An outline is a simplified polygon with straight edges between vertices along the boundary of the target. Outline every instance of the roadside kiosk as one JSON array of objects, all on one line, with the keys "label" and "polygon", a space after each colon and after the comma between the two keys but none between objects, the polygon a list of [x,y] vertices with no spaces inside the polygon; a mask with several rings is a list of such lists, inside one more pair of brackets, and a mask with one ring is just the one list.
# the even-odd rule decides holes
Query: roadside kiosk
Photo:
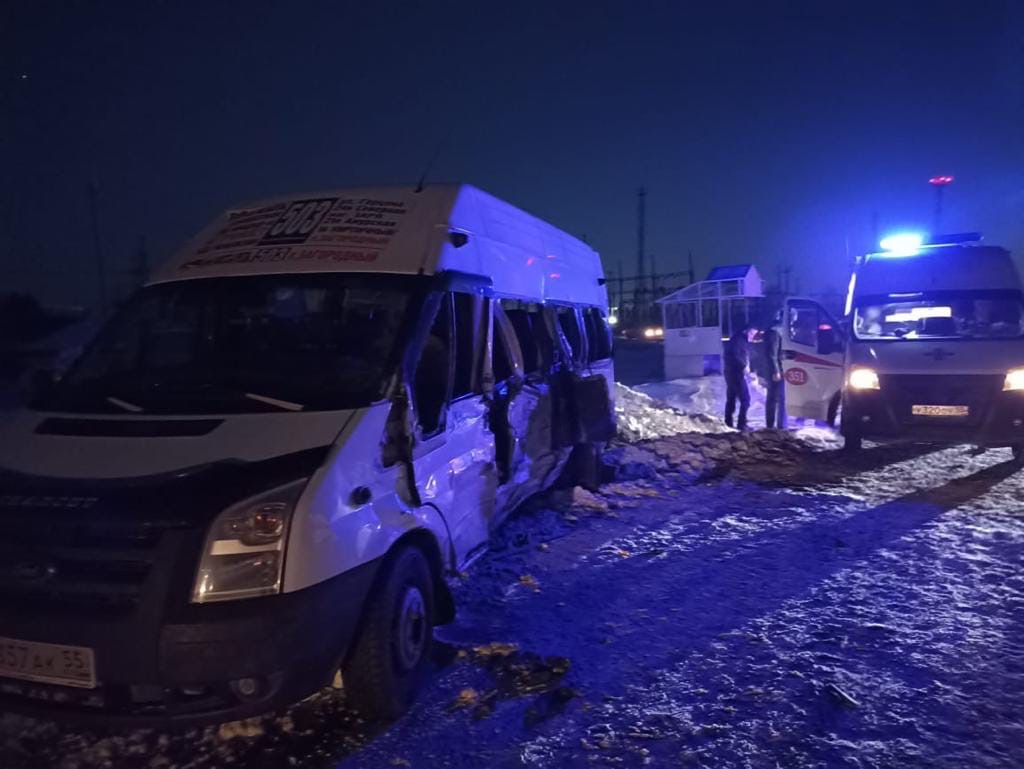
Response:
[{"label": "roadside kiosk", "polygon": [[763,282],[756,268],[749,264],[716,267],[712,269],[705,280],[684,287],[659,300],[662,309],[664,334],[664,366],[666,380],[721,372],[722,341],[729,338],[733,332],[756,316],[758,301],[764,297]]}]

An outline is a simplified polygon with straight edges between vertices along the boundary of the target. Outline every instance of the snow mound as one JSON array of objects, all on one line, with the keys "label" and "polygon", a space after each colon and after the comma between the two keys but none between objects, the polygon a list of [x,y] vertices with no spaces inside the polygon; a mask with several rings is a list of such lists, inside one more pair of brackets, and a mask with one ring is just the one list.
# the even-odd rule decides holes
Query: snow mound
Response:
[{"label": "snow mound", "polygon": [[[633,388],[617,385],[618,410],[620,425],[620,437],[627,443],[684,434],[718,434],[735,432],[724,424],[725,384],[723,377],[714,375],[641,384]],[[830,451],[842,448],[843,440],[835,429],[790,418],[790,435],[812,451]],[[765,427],[765,391],[754,376],[748,379],[751,398],[748,420],[749,427],[759,431]]]},{"label": "snow mound", "polygon": [[619,437],[628,442],[633,442],[687,433],[722,433],[732,431],[722,421],[706,413],[687,414],[644,393],[616,382],[616,409]]}]

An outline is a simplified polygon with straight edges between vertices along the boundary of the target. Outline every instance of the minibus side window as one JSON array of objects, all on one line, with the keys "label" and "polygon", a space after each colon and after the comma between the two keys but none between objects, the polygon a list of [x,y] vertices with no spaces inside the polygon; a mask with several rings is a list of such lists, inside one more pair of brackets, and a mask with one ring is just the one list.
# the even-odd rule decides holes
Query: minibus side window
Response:
[{"label": "minibus side window", "polygon": [[415,371],[413,383],[415,404],[418,423],[424,436],[433,434],[443,427],[443,408],[449,397],[449,388],[451,377],[452,322],[451,295],[446,295],[442,301],[425,342]]},{"label": "minibus side window", "polygon": [[611,336],[607,322],[600,310],[595,307],[589,307],[584,310],[584,317],[588,341],[588,362],[595,362],[611,358]]},{"label": "minibus side window", "polygon": [[556,314],[558,325],[567,344],[570,360],[579,363],[583,357],[583,339],[576,310],[571,307],[556,307]]},{"label": "minibus side window", "polygon": [[546,330],[540,307],[527,305],[520,302],[509,300],[502,300],[502,307],[513,328],[523,356],[524,376],[531,377],[548,368],[553,357],[552,342]]},{"label": "minibus side window", "polygon": [[468,394],[481,392],[480,377],[482,358],[482,344],[483,302],[482,297],[457,292],[454,296],[455,320],[455,362],[452,398],[456,399]]},{"label": "minibus side window", "polygon": [[499,325],[495,324],[492,345],[492,370],[495,383],[500,384],[511,378],[514,373],[511,355],[506,342],[503,330]]}]

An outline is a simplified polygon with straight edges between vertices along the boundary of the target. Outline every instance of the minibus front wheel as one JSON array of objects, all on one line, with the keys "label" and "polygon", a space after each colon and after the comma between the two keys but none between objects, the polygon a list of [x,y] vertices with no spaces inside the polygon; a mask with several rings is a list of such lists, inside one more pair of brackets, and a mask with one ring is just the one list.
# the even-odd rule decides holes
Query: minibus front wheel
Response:
[{"label": "minibus front wheel", "polygon": [[429,660],[433,638],[434,597],[433,582],[427,558],[417,546],[405,546],[393,554],[368,601],[358,640],[342,670],[346,697],[350,705],[364,716],[371,719],[392,720],[402,715],[415,698]]},{"label": "minibus front wheel", "polygon": [[1011,448],[1012,452],[1013,462],[1020,467],[1024,467],[1024,444],[1014,444]]}]

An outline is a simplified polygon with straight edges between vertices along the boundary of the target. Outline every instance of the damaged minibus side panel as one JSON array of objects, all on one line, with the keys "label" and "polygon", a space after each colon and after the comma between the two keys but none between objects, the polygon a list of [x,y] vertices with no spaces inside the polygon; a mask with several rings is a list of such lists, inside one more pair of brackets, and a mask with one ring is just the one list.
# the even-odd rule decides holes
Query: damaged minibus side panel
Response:
[{"label": "damaged minibus side panel", "polygon": [[484,398],[479,363],[483,348],[483,298],[478,295],[456,292],[437,292],[429,297],[424,307],[419,328],[409,351],[406,368],[415,418],[415,444],[412,450],[415,487],[423,504],[436,506],[447,523],[457,565],[464,563],[474,550],[485,544],[495,512],[497,481],[494,436],[487,424],[488,406]]}]

